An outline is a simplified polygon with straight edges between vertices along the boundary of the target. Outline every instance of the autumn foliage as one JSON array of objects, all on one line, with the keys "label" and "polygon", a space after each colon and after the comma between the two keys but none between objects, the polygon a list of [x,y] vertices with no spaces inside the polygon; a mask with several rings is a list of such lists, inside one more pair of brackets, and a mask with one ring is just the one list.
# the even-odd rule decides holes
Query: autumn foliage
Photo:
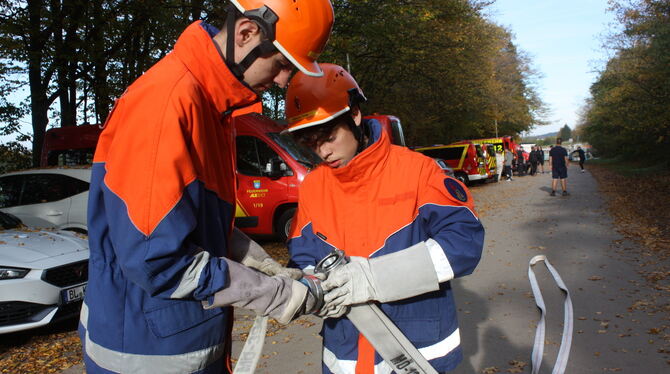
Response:
[{"label": "autumn foliage", "polygon": [[614,54],[591,88],[592,97],[588,102],[583,120],[584,134],[587,140],[604,156],[620,156],[627,160],[641,160],[650,165],[665,164],[666,168],[670,163],[670,78],[670,0],[636,0],[631,2],[613,1],[612,9],[617,14],[623,30],[610,38],[609,45]]}]

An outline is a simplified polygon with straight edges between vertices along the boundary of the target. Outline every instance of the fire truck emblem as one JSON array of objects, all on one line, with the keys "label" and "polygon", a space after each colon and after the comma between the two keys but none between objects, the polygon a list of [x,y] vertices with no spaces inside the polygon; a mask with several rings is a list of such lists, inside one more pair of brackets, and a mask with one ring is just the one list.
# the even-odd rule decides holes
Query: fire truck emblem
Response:
[{"label": "fire truck emblem", "polygon": [[254,180],[253,183],[254,189],[260,189],[261,187],[261,181],[259,180]]}]

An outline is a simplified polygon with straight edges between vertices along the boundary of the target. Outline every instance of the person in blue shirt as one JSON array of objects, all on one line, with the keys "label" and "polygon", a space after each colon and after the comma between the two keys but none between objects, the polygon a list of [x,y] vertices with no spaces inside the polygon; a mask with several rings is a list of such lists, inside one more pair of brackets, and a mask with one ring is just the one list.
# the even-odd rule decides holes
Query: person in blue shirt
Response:
[{"label": "person in blue shirt", "polygon": [[561,146],[562,140],[560,137],[556,139],[556,145],[552,147],[549,153],[549,158],[552,171],[552,189],[551,196],[555,196],[559,179],[560,179],[562,190],[562,195],[565,196],[569,195],[567,188],[567,176],[568,154],[566,149]]}]

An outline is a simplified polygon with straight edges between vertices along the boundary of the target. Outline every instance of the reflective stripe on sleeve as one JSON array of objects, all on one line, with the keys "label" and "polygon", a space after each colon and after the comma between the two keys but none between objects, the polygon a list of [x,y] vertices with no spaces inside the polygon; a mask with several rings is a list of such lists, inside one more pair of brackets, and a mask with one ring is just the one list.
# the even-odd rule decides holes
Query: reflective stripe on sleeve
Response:
[{"label": "reflective stripe on sleeve", "polygon": [[210,256],[208,252],[202,250],[194,256],[193,260],[184,273],[177,288],[175,290],[170,297],[176,299],[188,297],[197,287],[203,268],[208,264]]},{"label": "reflective stripe on sleeve", "polygon": [[449,280],[454,279],[454,273],[452,268],[448,260],[444,251],[437,241],[433,239],[429,239],[425,241],[427,247],[437,275],[438,281],[441,283]]},{"label": "reflective stripe on sleeve", "polygon": [[126,353],[111,350],[93,342],[90,338],[87,324],[89,311],[87,305],[83,303],[80,316],[80,321],[85,330],[85,353],[97,365],[104,369],[117,373],[135,373],[139,374],[168,373],[180,374],[185,373],[193,373],[204,369],[221,358],[225,350],[225,343],[209,347],[201,350],[174,355],[145,355]]}]

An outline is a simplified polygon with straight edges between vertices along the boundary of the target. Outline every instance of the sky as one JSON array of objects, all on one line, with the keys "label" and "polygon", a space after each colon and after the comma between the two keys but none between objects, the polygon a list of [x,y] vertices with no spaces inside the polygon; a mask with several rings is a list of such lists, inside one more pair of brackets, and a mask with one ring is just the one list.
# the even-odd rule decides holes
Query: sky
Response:
[{"label": "sky", "polygon": [[538,92],[542,100],[547,104],[551,111],[547,119],[551,125],[537,127],[530,131],[528,135],[539,135],[560,130],[566,123],[573,130],[579,119],[579,112],[589,94],[589,87],[597,77],[597,73],[607,61],[607,52],[602,46],[606,36],[611,32],[611,28],[616,26],[614,13],[607,11],[608,5],[607,0],[496,0],[494,4],[485,12],[492,21],[507,28],[513,33],[515,45],[530,57],[532,67],[540,73]]}]

